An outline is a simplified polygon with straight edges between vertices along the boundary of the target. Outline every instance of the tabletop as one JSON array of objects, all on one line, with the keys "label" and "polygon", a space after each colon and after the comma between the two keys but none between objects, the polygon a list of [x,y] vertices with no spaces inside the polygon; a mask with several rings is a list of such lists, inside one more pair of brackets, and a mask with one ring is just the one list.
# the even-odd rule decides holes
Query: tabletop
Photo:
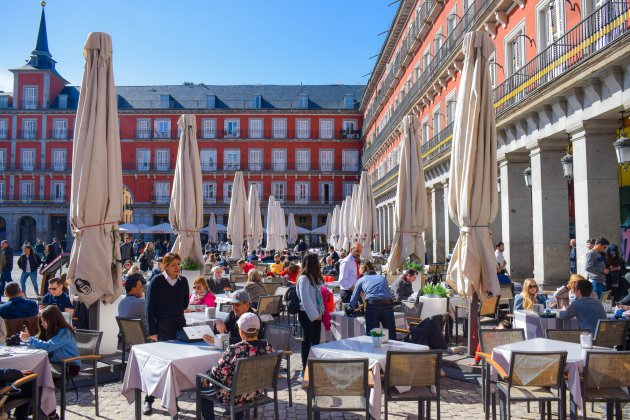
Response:
[{"label": "tabletop", "polygon": [[206,317],[206,313],[201,311],[199,312],[190,312],[184,314],[186,321],[187,325],[193,325],[214,324],[218,320],[224,320],[229,314],[225,312],[217,311],[216,310],[215,317],[211,318]]},{"label": "tabletop", "polygon": [[383,343],[381,347],[375,347],[370,336],[359,336],[333,341],[327,343],[314,346],[311,349],[312,353],[315,358],[324,358],[345,357],[368,358],[372,362],[379,362],[384,368],[386,360],[387,351],[424,351],[429,350],[428,346],[392,340],[387,343]]},{"label": "tabletop", "polygon": [[495,347],[494,350],[509,352],[515,351],[522,352],[558,352],[567,351],[567,361],[572,361],[583,360],[585,357],[585,352],[580,344],[542,338],[536,338]]}]

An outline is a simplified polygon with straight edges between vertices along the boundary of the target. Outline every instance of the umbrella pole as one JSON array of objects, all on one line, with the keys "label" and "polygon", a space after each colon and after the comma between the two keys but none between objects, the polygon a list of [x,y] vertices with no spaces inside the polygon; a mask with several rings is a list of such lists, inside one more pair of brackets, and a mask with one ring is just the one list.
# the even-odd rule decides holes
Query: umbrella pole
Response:
[{"label": "umbrella pole", "polygon": [[478,345],[479,341],[478,328],[479,300],[476,291],[471,298],[468,320],[468,353],[471,357],[475,355]]}]

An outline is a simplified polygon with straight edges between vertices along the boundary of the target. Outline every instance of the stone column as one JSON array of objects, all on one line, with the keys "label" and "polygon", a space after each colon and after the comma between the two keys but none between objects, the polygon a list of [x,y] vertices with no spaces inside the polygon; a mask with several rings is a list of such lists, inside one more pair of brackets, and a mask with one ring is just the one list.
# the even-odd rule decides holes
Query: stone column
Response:
[{"label": "stone column", "polygon": [[445,234],[444,195],[444,190],[442,184],[435,184],[431,191],[432,226],[432,238],[433,262],[445,262]]},{"label": "stone column", "polygon": [[562,170],[561,158],[566,152],[567,140],[563,138],[559,139],[546,138],[539,141],[537,146],[530,151],[532,178],[532,212],[534,267],[534,276],[538,282],[544,284],[546,289],[554,289],[561,285],[566,283],[569,273],[569,223],[568,186]]},{"label": "stone column", "polygon": [[524,182],[523,172],[529,165],[528,154],[524,152],[505,155],[504,159],[499,162],[501,187],[501,238],[494,236],[496,242],[501,241],[505,243],[504,255],[507,261],[507,269],[511,276],[512,280],[520,281],[533,275],[532,217],[531,198],[531,192]]},{"label": "stone column", "polygon": [[387,246],[389,246],[391,251],[391,245],[393,240],[394,234],[394,204],[392,203],[388,203],[388,233],[389,231]]},{"label": "stone column", "polygon": [[426,251],[428,255],[428,262],[434,262],[433,255],[433,245],[432,247],[433,241],[433,218],[432,214],[433,214],[431,203],[431,190],[427,188],[426,190],[429,216],[428,216],[432,226],[428,226],[424,233],[425,245]]},{"label": "stone column", "polygon": [[388,243],[389,239],[389,215],[388,206],[389,205],[385,204],[382,209],[383,211],[383,226],[384,230],[383,239],[383,249],[387,248]]},{"label": "stone column", "polygon": [[378,233],[379,235],[376,241],[377,245],[377,252],[381,252],[383,248],[382,245],[383,238],[382,221],[382,208],[378,207],[380,208],[377,208],[377,219]]},{"label": "stone column", "polygon": [[609,240],[611,244],[620,244],[620,236],[619,169],[613,145],[616,135],[616,129],[619,125],[619,120],[588,120],[568,129],[571,136],[573,153],[574,192],[577,256],[577,267],[578,273],[585,274],[584,267],[584,257],[586,252],[585,241],[590,238],[603,237]]}]

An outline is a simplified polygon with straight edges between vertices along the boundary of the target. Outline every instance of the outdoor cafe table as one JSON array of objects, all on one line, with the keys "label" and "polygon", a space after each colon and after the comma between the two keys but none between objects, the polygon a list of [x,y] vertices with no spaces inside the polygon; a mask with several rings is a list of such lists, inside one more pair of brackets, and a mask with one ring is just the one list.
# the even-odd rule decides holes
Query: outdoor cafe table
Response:
[{"label": "outdoor cafe table", "polygon": [[576,318],[562,320],[558,318],[550,318],[542,317],[538,314],[530,310],[514,310],[514,328],[523,328],[525,331],[525,335],[526,339],[543,338],[546,336],[545,331],[549,329],[579,329],[579,325]]},{"label": "outdoor cafe table", "polygon": [[41,388],[40,397],[41,411],[47,414],[52,413],[56,408],[55,386],[53,380],[51,368],[47,352],[43,350],[29,349],[24,346],[14,347],[6,347],[0,348],[0,368],[8,368],[20,370],[29,370],[37,374],[37,386]]},{"label": "outdoor cafe table", "polygon": [[[582,349],[580,344],[547,339],[543,338],[536,338],[510,344],[494,347],[491,358],[498,363],[506,372],[509,372],[509,365],[512,351],[527,352],[567,352],[567,357],[565,371],[568,375],[567,386],[573,398],[573,400],[579,408],[582,404],[582,397],[580,383],[580,374],[583,370],[586,358],[586,350]],[[593,347],[593,350],[609,350],[601,347]]]},{"label": "outdoor cafe table", "polygon": [[206,372],[217,363],[223,353],[223,350],[217,350],[203,342],[187,343],[176,341],[161,342],[134,345],[131,349],[123,383],[122,393],[127,399],[129,403],[135,402],[136,419],[140,419],[141,392],[160,398],[162,405],[172,417],[177,414],[177,399],[183,391],[196,388],[196,374]]},{"label": "outdoor cafe table", "polygon": [[190,326],[194,326],[203,325],[207,324],[213,327],[217,320],[224,320],[229,314],[225,312],[216,311],[215,317],[211,318],[207,318],[204,310],[199,312],[193,312],[185,313],[186,324]]},{"label": "outdoor cafe table", "polygon": [[[331,312],[331,328],[332,336],[337,340],[353,337],[362,336],[366,334],[365,317],[363,316],[352,317],[348,316],[342,311]],[[405,328],[404,312],[394,312],[396,327],[401,328]]]},{"label": "outdoor cafe table", "polygon": [[371,337],[364,335],[313,346],[310,351],[309,358],[316,359],[357,358],[365,358],[369,359],[369,365],[374,381],[374,387],[371,391],[370,398],[370,414],[376,419],[381,419],[381,383],[380,372],[385,370],[387,353],[389,351],[406,351],[413,352],[430,350],[428,346],[391,340],[387,343],[383,343],[381,347],[375,347]]}]

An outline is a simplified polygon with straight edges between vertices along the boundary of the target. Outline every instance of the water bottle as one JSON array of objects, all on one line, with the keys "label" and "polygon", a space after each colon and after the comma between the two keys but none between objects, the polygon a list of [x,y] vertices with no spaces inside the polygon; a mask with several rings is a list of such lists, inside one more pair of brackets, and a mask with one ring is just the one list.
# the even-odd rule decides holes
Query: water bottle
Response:
[{"label": "water bottle", "polygon": [[551,313],[551,299],[548,297],[547,296],[545,303],[545,312],[547,315]]},{"label": "water bottle", "polygon": [[574,293],[572,292],[570,292],[569,295],[569,303],[571,304],[575,301],[576,297]]}]

